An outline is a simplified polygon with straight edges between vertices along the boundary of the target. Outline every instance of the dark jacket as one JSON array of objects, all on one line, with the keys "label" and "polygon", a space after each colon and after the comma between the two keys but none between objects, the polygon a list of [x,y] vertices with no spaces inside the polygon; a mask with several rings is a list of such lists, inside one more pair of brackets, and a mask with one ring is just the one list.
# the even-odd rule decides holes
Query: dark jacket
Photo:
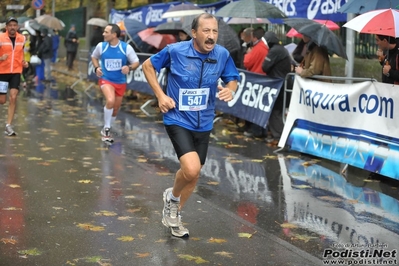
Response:
[{"label": "dark jacket", "polygon": [[292,53],[292,56],[297,65],[300,65],[303,61],[306,54],[307,48],[306,44],[303,40],[299,40],[301,41],[297,44],[297,46]]},{"label": "dark jacket", "polygon": [[[263,62],[262,66],[262,70],[270,77],[275,78],[285,78],[287,74],[291,72],[291,58],[289,53],[284,46],[280,45],[279,40],[274,32],[269,31],[265,33],[264,37],[269,47],[269,51]],[[275,103],[274,108],[281,109],[283,105],[284,93],[283,94],[284,83],[281,88],[278,96]]]},{"label": "dark jacket", "polygon": [[69,30],[65,38],[65,45],[67,52],[77,52],[79,44],[79,42],[78,41],[74,42],[71,40],[76,39],[78,40],[78,35],[77,37],[76,31]]},{"label": "dark jacket", "polygon": [[90,46],[91,48],[95,48],[97,45],[99,43],[104,41],[103,31],[102,28],[98,27],[93,31],[93,34],[90,40]]},{"label": "dark jacket", "polygon": [[262,66],[262,70],[269,76],[273,78],[285,78],[287,74],[291,71],[291,59],[289,54],[285,47],[279,44],[279,40],[274,32],[266,32],[264,37],[269,47],[269,51],[266,57],[263,62]]},{"label": "dark jacket", "polygon": [[41,59],[51,59],[53,56],[53,46],[52,39],[48,34],[48,33],[47,29],[43,29],[41,33],[41,34],[43,37],[41,44],[39,45],[37,53],[38,55]]},{"label": "dark jacket", "polygon": [[389,72],[389,77],[383,74],[382,75],[382,81],[383,83],[394,84],[398,84],[399,80],[399,45],[397,44],[394,49],[392,49],[388,51],[388,55],[386,55],[384,59],[381,63],[381,65],[385,65],[388,60],[390,67],[391,65],[391,69]]}]

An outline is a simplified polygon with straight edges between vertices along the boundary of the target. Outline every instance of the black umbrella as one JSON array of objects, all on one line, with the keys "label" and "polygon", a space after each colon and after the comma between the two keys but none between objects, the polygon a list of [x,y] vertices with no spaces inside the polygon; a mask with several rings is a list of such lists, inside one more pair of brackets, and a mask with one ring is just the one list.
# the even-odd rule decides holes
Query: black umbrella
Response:
[{"label": "black umbrella", "polygon": [[231,2],[220,9],[215,14],[215,16],[225,17],[244,18],[286,18],[287,16],[279,9],[275,6],[271,4],[257,0],[239,0],[241,1]]},{"label": "black umbrella", "polygon": [[176,35],[180,32],[178,31],[183,31],[183,27],[182,22],[180,22],[170,21],[172,22],[168,22],[160,24],[155,28],[154,32],[156,32],[162,34],[171,34]]},{"label": "black umbrella", "polygon": [[[224,47],[231,53],[237,51],[241,50],[241,45],[236,32],[225,22],[220,18],[218,18],[218,35],[217,44],[218,44]],[[186,33],[192,37],[191,28],[193,19],[197,16],[188,16],[184,18],[183,25],[183,29]]]},{"label": "black umbrella", "polygon": [[312,20],[304,18],[290,18],[284,20],[285,23],[293,28],[300,33],[308,37],[312,41],[319,46],[324,48],[333,53],[334,53],[343,58],[348,59],[346,54],[345,49],[341,41],[335,33],[329,29],[323,24],[318,23]]}]

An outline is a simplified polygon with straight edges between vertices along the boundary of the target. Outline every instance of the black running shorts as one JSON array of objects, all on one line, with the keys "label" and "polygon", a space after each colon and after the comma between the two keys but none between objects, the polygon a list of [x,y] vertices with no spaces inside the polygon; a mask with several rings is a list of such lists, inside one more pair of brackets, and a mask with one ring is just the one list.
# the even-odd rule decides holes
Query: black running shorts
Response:
[{"label": "black running shorts", "polygon": [[[19,89],[21,74],[0,74],[0,81],[8,82],[9,83],[8,86],[9,89],[13,88],[14,89]],[[5,93],[0,93],[3,94],[7,94]]]},{"label": "black running shorts", "polygon": [[206,159],[209,142],[210,135],[211,131],[207,131],[203,132],[192,131],[176,125],[171,125],[169,126],[165,126],[167,132],[176,152],[178,159],[185,154],[189,152],[193,152],[193,151],[197,152],[200,159],[201,165],[204,165]]}]

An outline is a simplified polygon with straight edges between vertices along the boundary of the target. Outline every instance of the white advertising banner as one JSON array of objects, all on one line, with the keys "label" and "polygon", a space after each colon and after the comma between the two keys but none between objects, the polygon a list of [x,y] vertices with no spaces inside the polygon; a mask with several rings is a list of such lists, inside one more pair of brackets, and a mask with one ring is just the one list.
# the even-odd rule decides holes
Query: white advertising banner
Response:
[{"label": "white advertising banner", "polygon": [[281,139],[279,143],[279,148],[288,145],[291,149],[347,164],[394,178],[399,179],[399,137],[399,86],[370,81],[352,84],[342,84],[323,82],[310,79],[303,79],[296,75],[293,89],[289,111]]}]

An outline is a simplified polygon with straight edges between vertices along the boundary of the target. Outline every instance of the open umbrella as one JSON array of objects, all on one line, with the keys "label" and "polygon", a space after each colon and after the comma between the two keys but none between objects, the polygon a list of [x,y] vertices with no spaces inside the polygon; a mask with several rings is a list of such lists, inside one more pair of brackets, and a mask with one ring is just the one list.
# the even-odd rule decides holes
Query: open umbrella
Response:
[{"label": "open umbrella", "polygon": [[362,0],[364,1],[358,0],[349,0],[342,6],[337,10],[337,12],[346,13],[350,13],[361,14],[370,11],[380,9],[398,8],[399,4],[399,0]]},{"label": "open umbrella", "polygon": [[104,28],[110,23],[106,20],[101,18],[95,17],[90,19],[89,19],[86,24],[88,25],[97,26],[103,28]]},{"label": "open umbrella", "polygon": [[271,4],[257,0],[239,0],[241,1],[231,2],[220,9],[215,14],[215,16],[225,17],[246,18],[286,18],[287,16],[279,9],[275,6]]},{"label": "open umbrella", "polygon": [[31,19],[32,20],[25,21],[24,26],[23,28],[27,30],[31,35],[36,36],[36,31],[41,31],[41,29],[45,28],[47,29],[49,34],[54,35],[54,31],[53,29],[39,23],[35,20]]},{"label": "open umbrella", "polygon": [[303,18],[291,18],[283,20],[286,24],[292,27],[300,33],[308,37],[315,43],[319,46],[324,48],[331,52],[332,52],[341,57],[347,59],[347,55],[341,41],[336,34],[329,29],[324,25],[316,22],[312,20]]},{"label": "open umbrella", "polygon": [[[317,22],[324,25],[331,30],[336,30],[340,29],[340,26],[334,22],[330,20],[320,20],[314,19],[313,21]],[[293,28],[291,28],[290,31],[287,32],[286,36],[291,38],[294,37],[302,38],[302,34],[301,34],[298,32]]]},{"label": "open umbrella", "polygon": [[155,32],[162,34],[171,34],[176,35],[180,32],[178,31],[183,31],[182,22],[170,21],[172,22],[168,22],[160,24],[154,29],[154,33]]},{"label": "open umbrella", "polygon": [[162,18],[176,18],[185,16],[198,15],[206,12],[202,9],[197,6],[192,4],[183,3],[178,5],[172,6],[164,13],[163,12]]},{"label": "open umbrella", "polygon": [[40,16],[35,18],[35,20],[39,23],[48,27],[49,28],[57,30],[62,30],[65,26],[65,25],[62,21],[57,18],[50,15],[42,15]]},{"label": "open umbrella", "polygon": [[232,18],[226,23],[231,24],[269,24],[271,23],[268,19],[264,18],[241,18],[235,17],[233,18]]},{"label": "open umbrella", "polygon": [[298,45],[294,43],[290,43],[286,45],[283,46],[286,48],[290,55],[292,55],[293,52],[297,46]]},{"label": "open umbrella", "polygon": [[385,35],[395,37],[399,37],[399,11],[392,9],[381,9],[379,10],[369,11],[354,18],[342,26],[362,33],[375,34]]},{"label": "open umbrella", "polygon": [[[231,53],[237,51],[241,50],[241,45],[236,32],[225,22],[224,22],[222,18],[218,18],[218,35],[217,44],[218,44],[224,47]],[[195,16],[191,16],[189,17],[185,17],[184,21],[183,22],[183,28],[186,33],[192,37],[191,28],[191,23]]]},{"label": "open umbrella", "polygon": [[22,16],[23,17],[18,17],[17,20],[19,25],[22,25],[27,21],[32,19],[30,17]]},{"label": "open umbrella", "polygon": [[145,30],[147,27],[145,24],[137,20],[133,19],[124,19],[121,23],[123,24],[123,28],[125,28],[125,32],[128,39],[127,41],[128,43],[132,42],[136,49],[137,50],[141,52],[144,52],[148,50],[149,46],[147,43],[143,42],[141,38],[138,36],[138,32]]},{"label": "open umbrella", "polygon": [[154,32],[154,28],[149,28],[142,31],[138,32],[138,36],[145,42],[154,47],[158,49],[162,49],[168,44],[176,42],[176,38],[172,35],[168,34],[162,34]]}]

